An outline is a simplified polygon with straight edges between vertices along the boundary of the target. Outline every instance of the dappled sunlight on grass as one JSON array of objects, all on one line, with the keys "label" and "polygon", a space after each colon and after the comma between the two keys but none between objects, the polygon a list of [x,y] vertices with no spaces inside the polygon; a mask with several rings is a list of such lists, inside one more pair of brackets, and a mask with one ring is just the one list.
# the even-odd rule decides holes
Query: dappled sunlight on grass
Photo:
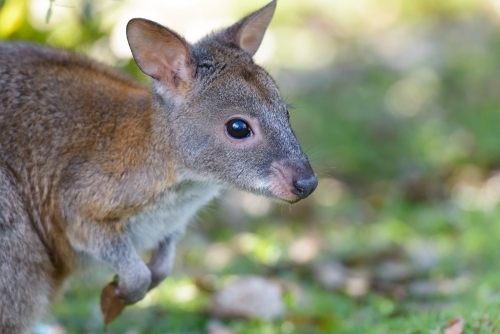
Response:
[{"label": "dappled sunlight on grass", "polygon": [[196,311],[202,309],[206,303],[206,299],[202,298],[203,297],[194,281],[188,277],[181,278],[177,277],[170,277],[161,286],[151,292],[148,300],[144,300],[138,303],[137,306],[142,308],[150,306],[153,304],[157,305],[161,305],[167,308],[176,308],[188,311]]}]

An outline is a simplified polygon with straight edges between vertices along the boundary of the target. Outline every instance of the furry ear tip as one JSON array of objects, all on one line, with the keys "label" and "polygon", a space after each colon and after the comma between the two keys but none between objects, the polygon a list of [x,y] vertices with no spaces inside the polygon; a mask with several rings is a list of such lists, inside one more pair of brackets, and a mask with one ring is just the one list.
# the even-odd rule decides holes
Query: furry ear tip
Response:
[{"label": "furry ear tip", "polygon": [[253,13],[253,15],[249,15],[249,17],[261,17],[265,22],[267,19],[267,24],[269,24],[273,17],[276,10],[277,2],[277,0],[274,0],[269,3],[260,9]]},{"label": "furry ear tip", "polygon": [[127,24],[127,28],[131,26],[135,25],[142,21],[144,21],[144,19],[140,18],[133,18],[129,20]]},{"label": "furry ear tip", "polygon": [[273,10],[276,8],[277,4],[277,0],[274,0],[272,1],[265,6],[264,8],[273,8]]},{"label": "furry ear tip", "polygon": [[269,12],[273,13],[270,15],[273,15],[276,9],[277,5],[277,0],[273,0],[255,12],[255,14],[260,12],[260,13],[265,12]]},{"label": "furry ear tip", "polygon": [[126,34],[128,38],[130,34],[131,34],[133,30],[138,28],[138,27],[141,23],[145,23],[147,20],[140,18],[131,18],[133,19],[129,20],[126,26]]},{"label": "furry ear tip", "polygon": [[138,26],[145,27],[162,27],[160,24],[154,21],[148,19],[142,18],[133,18],[129,20],[127,24],[126,29],[127,31],[129,28],[130,27],[140,27]]}]

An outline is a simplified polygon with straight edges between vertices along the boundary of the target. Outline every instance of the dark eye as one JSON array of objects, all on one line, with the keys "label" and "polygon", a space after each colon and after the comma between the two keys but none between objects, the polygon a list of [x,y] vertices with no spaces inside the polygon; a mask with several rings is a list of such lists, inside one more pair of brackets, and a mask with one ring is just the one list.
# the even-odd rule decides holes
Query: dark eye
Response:
[{"label": "dark eye", "polygon": [[288,121],[290,118],[290,114],[288,108],[287,110],[287,117]]},{"label": "dark eye", "polygon": [[251,136],[252,132],[250,126],[244,121],[240,119],[231,119],[226,125],[226,130],[229,136],[236,139],[243,139],[248,137]]}]

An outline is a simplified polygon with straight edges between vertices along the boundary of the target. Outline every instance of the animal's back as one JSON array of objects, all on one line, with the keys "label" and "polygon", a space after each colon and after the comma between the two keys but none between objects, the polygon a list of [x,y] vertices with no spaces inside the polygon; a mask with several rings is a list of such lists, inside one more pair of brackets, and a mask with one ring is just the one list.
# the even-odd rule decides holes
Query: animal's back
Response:
[{"label": "animal's back", "polygon": [[[82,149],[89,154],[93,150],[102,150],[106,145],[110,145],[111,133],[124,124],[132,120],[140,126],[142,117],[133,114],[142,109],[146,113],[150,106],[147,89],[118,72],[85,57],[68,52],[26,43],[6,43],[0,45],[0,157],[11,164],[19,164],[34,163],[39,166],[52,162],[61,164],[60,158]],[[143,121],[142,127],[147,126]]]}]

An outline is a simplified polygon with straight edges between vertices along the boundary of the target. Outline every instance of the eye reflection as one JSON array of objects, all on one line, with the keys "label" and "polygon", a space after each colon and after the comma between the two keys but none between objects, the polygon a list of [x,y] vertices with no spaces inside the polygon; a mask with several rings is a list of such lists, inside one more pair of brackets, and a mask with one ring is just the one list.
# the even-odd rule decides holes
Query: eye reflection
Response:
[{"label": "eye reflection", "polygon": [[252,132],[250,127],[246,122],[241,119],[232,119],[226,124],[226,128],[227,134],[231,137],[235,139],[243,139],[248,137],[251,136]]}]

